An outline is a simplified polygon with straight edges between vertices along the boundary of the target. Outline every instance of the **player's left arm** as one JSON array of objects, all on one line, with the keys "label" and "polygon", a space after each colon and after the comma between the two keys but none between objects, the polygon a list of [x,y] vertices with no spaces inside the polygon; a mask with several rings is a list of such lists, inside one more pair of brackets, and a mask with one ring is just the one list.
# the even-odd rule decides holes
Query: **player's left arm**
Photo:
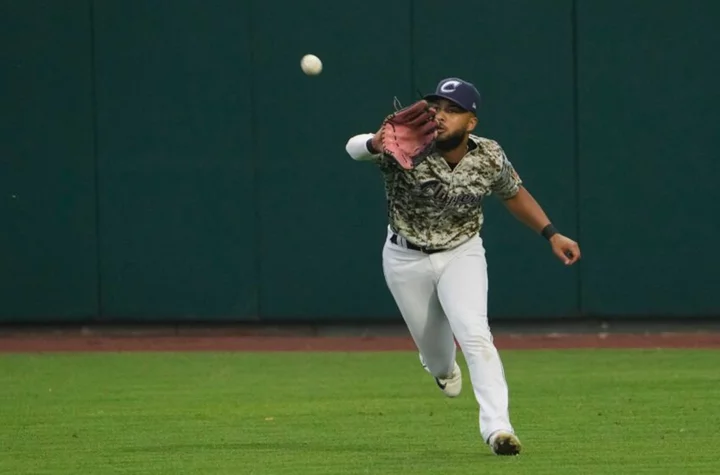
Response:
[{"label": "player's left arm", "polygon": [[503,161],[500,172],[493,185],[493,190],[501,199],[504,205],[514,217],[534,231],[549,240],[554,254],[567,265],[572,265],[580,259],[581,253],[578,244],[574,241],[558,232],[554,227],[542,208],[532,195],[523,185],[521,180],[512,165],[503,153]]},{"label": "player's left arm", "polygon": [[364,133],[350,137],[346,145],[346,151],[353,160],[360,161],[376,161],[380,159],[382,155],[382,153],[374,148],[374,134]]}]

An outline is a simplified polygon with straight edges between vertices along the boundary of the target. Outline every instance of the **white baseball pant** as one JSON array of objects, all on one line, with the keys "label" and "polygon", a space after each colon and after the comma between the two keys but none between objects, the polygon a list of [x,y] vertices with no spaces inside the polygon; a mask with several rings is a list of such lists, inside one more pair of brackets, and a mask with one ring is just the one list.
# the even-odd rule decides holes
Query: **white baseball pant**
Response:
[{"label": "white baseball pant", "polygon": [[486,444],[493,431],[502,430],[514,433],[509,417],[508,389],[501,360],[493,341],[487,318],[487,267],[483,240],[478,236],[452,250],[429,254],[404,247],[405,240],[400,236],[396,244],[389,242],[393,232],[388,227],[388,235],[383,250],[383,269],[387,285],[418,349],[421,360],[434,377],[445,377],[452,371],[456,356],[455,337],[466,360],[475,398],[479,406],[479,423],[480,433]]}]

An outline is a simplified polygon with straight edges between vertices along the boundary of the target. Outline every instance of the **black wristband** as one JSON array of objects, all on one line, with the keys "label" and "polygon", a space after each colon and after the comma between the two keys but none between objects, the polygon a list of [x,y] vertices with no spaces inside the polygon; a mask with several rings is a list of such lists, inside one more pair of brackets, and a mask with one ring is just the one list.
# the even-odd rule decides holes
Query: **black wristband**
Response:
[{"label": "black wristband", "polygon": [[551,224],[548,224],[542,229],[541,234],[544,238],[548,240],[554,235],[558,233],[557,229]]},{"label": "black wristband", "polygon": [[378,154],[381,152],[376,150],[375,150],[372,143],[373,139],[373,136],[366,141],[366,147],[369,153],[370,152],[372,154]]}]

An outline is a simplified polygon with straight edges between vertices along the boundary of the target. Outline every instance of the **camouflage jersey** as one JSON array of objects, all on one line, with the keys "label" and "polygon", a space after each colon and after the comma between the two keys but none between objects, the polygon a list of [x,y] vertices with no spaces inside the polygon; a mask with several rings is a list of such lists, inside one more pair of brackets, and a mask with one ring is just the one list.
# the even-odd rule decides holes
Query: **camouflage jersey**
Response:
[{"label": "camouflage jersey", "polygon": [[494,140],[470,135],[468,152],[453,170],[439,153],[433,154],[411,171],[403,170],[393,162],[382,159],[376,161],[384,177],[390,228],[414,244],[431,249],[444,249],[454,247],[477,235],[481,229],[484,219],[481,203],[484,197],[494,193],[501,199],[510,199],[517,193],[522,182],[500,145]]}]

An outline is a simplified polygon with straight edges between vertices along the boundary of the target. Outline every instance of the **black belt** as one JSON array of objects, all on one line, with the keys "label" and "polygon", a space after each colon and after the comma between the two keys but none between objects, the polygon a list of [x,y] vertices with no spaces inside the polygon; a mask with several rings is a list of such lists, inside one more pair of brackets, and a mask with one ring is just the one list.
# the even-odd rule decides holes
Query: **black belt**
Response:
[{"label": "black belt", "polygon": [[[406,240],[406,247],[409,249],[418,251],[422,252],[426,254],[431,254],[444,251],[447,249],[429,249],[415,245]],[[394,232],[389,240],[394,244],[398,244],[397,240],[398,236]]]}]

